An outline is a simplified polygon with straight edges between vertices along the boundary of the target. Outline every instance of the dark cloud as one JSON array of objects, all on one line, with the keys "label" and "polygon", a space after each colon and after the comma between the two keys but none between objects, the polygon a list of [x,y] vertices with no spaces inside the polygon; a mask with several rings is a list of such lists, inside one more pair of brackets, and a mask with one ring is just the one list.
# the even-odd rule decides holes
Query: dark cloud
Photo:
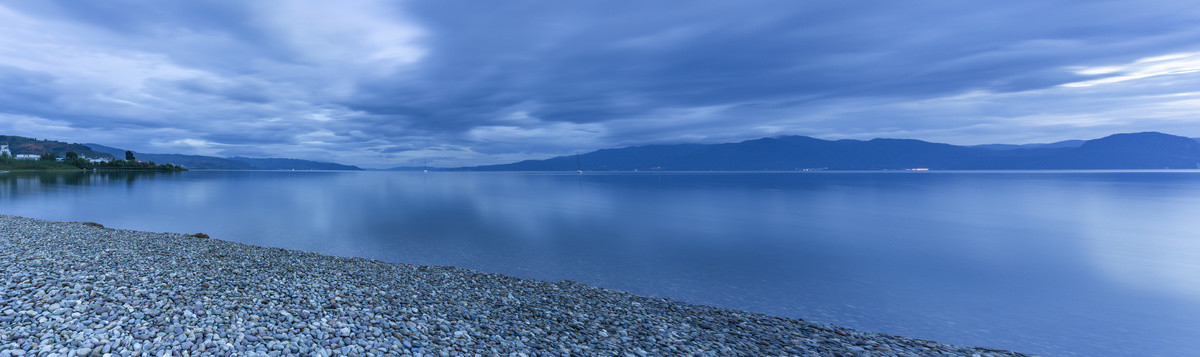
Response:
[{"label": "dark cloud", "polygon": [[29,71],[10,66],[0,65],[0,89],[0,111],[8,112],[12,114],[23,114],[38,113],[44,111],[46,106],[57,96],[57,92],[53,89],[53,82],[55,78],[51,75],[44,73]]},{"label": "dark cloud", "polygon": [[[1018,3],[935,5],[923,2],[809,4],[797,2],[692,2],[682,7],[651,3],[575,2],[550,6],[540,3],[508,2],[479,5],[471,2],[419,2],[410,10],[432,33],[430,57],[420,65],[421,84],[383,80],[363,86],[363,94],[347,105],[378,114],[430,118],[420,124],[450,130],[462,130],[500,118],[508,108],[532,102],[532,116],[551,121],[599,122],[641,115],[663,108],[788,101],[803,98],[889,97],[894,98],[928,98],[973,90],[1018,91],[1044,88],[1085,79],[1062,67],[1133,60],[1147,53],[1180,48],[1200,34],[1185,26],[1197,19],[1175,15],[1174,21],[1160,21],[1164,8],[1148,14],[1140,4]],[[1115,20],[1128,26],[1109,26]],[[1181,37],[1176,31],[1192,31]]]},{"label": "dark cloud", "polygon": [[229,100],[261,104],[270,103],[272,94],[270,87],[255,83],[216,83],[209,81],[192,79],[186,80],[174,81],[169,84],[174,86],[178,89],[192,94],[201,95],[210,95]]},{"label": "dark cloud", "polygon": [[[568,2],[423,0],[401,3],[382,2],[320,3],[219,1],[167,2],[126,0],[87,2],[47,1],[0,4],[0,113],[62,122],[88,135],[141,151],[176,150],[187,153],[309,155],[321,149],[332,159],[369,166],[402,165],[437,154],[445,165],[486,163],[614,146],[678,142],[713,142],[785,134],[804,134],[831,137],[905,136],[933,140],[989,142],[1000,139],[1074,137],[1097,130],[1130,131],[1171,127],[1188,103],[1167,98],[1197,84],[1187,70],[1200,46],[1200,16],[1189,1],[1016,1],[994,2],[729,1],[649,2],[573,1]],[[1162,62],[1186,69],[1098,87],[1062,85],[1129,75],[1147,58],[1180,53],[1185,57]],[[1097,103],[1119,103],[1153,113],[1139,116]],[[1141,85],[1164,75],[1158,89]]]}]

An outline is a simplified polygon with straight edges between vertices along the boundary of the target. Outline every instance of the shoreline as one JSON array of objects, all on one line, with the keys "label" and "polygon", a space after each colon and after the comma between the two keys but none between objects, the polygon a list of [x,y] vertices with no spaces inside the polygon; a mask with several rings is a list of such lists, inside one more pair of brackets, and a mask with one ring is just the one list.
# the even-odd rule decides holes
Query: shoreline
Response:
[{"label": "shoreline", "polygon": [[545,282],[443,266],[416,266],[258,246],[175,233],[156,233],[98,227],[79,222],[56,222],[0,214],[0,282],[7,288],[0,296],[0,357],[27,355],[124,356],[168,353],[182,355],[538,355],[607,355],[611,356],[728,355],[977,356],[1024,356],[1010,351],[956,346],[754,313],[638,296],[569,281]]}]

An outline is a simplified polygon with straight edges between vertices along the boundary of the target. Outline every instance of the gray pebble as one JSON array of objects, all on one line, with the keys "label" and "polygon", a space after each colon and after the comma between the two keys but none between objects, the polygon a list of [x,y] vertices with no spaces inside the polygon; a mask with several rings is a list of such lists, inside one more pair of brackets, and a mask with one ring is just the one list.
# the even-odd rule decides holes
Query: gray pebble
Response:
[{"label": "gray pebble", "polygon": [[569,282],[542,282],[449,267],[403,265],[254,246],[212,239],[196,239],[182,234],[129,231],[0,215],[0,285],[0,337],[0,357],[24,356],[28,350],[39,356],[228,355],[405,355],[458,356],[605,355],[609,356],[724,355],[985,356],[1021,356],[1014,352],[954,346],[732,310],[655,299]]}]

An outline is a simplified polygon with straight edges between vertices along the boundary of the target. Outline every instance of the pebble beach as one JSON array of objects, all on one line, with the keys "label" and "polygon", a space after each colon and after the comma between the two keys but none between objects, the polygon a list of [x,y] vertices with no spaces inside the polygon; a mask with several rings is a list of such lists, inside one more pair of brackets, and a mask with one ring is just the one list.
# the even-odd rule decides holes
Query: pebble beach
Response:
[{"label": "pebble beach", "polygon": [[814,356],[1024,356],[1015,352],[951,345],[739,311],[638,296],[569,281],[545,282],[443,266],[416,266],[248,245],[200,235],[146,232],[107,228],[95,223],[56,222],[0,215],[0,352],[0,356],[332,356]]}]

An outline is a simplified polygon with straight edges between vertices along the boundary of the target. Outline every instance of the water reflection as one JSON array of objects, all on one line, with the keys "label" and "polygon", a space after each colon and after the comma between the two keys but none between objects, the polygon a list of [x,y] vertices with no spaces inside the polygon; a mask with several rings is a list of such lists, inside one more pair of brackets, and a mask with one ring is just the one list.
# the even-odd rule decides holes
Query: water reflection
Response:
[{"label": "water reflection", "polygon": [[1005,348],[1050,355],[1184,355],[1200,353],[1200,302],[1195,295],[1200,251],[1194,238],[1200,224],[1189,215],[1200,208],[1200,175],[1189,173],[978,173],[652,174],[570,175],[514,173],[268,172],[189,172],[175,175],[53,177],[0,175],[5,213],[54,219],[96,221],[111,226],[159,231],[204,232],[220,239],[417,264],[452,265],[546,280],[568,279],[642,294],[769,313],[954,343]]},{"label": "water reflection", "polygon": [[124,184],[130,186],[139,179],[159,179],[179,175],[179,172],[144,172],[131,171],[127,172],[63,172],[59,173],[51,172],[10,172],[0,174],[0,193],[7,197],[12,197],[23,194],[41,195],[48,191],[58,191],[65,188],[79,186]]}]

